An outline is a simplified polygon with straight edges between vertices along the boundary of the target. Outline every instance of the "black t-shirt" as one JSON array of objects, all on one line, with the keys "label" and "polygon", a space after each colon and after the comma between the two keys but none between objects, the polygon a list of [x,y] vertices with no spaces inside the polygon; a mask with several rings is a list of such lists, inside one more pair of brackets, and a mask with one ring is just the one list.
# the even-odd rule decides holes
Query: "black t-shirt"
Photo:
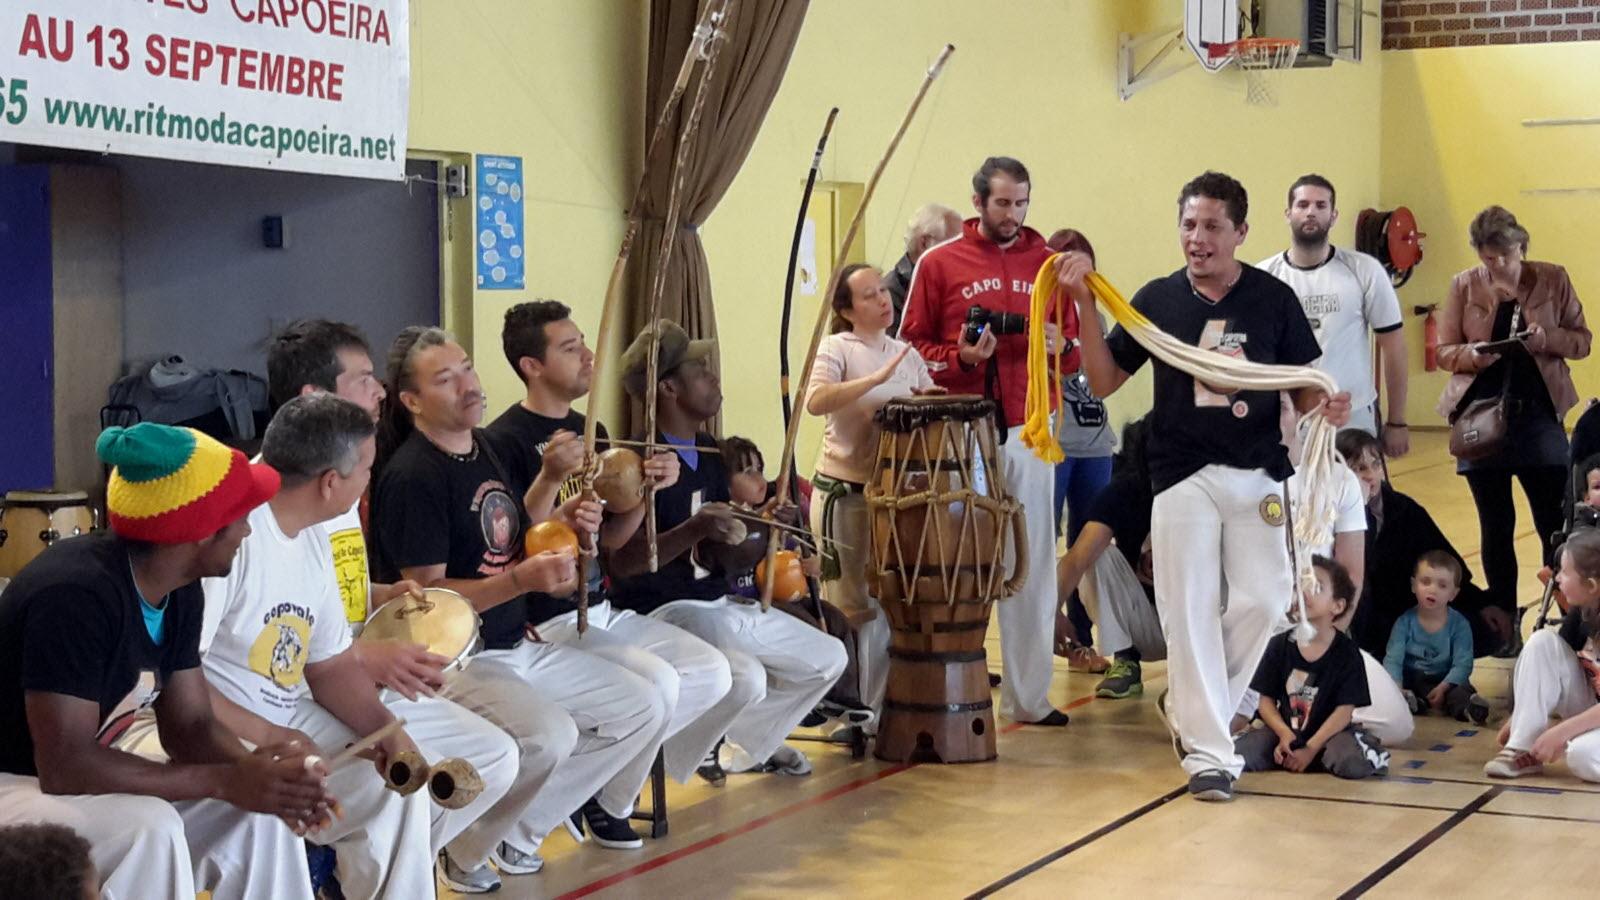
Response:
[{"label": "black t-shirt", "polygon": [[[556,431],[566,430],[582,436],[587,422],[582,414],[572,410],[563,418],[554,418],[533,412],[516,403],[494,420],[486,429],[497,447],[503,450],[502,456],[514,496],[522,497],[541,471],[543,453]],[[562,598],[531,591],[527,596],[528,620],[537,625],[574,609],[575,597]],[[590,602],[598,602],[603,595],[603,585],[597,559],[587,567]],[[576,474],[565,482],[558,493],[557,505],[567,501],[582,491],[582,477]],[[603,424],[597,423],[597,451],[602,450],[608,435]]]},{"label": "black t-shirt", "polygon": [[1302,743],[1314,736],[1337,707],[1345,705],[1364,707],[1371,703],[1364,665],[1357,643],[1341,632],[1336,632],[1327,650],[1314,662],[1307,662],[1300,653],[1290,631],[1272,638],[1251,682],[1251,688],[1274,701],[1280,714]]},{"label": "black t-shirt", "polygon": [[[420,432],[413,432],[393,454],[373,490],[370,516],[375,576],[381,580],[396,581],[402,568],[444,564],[446,578],[471,579],[488,577],[510,570],[522,555],[523,516],[520,495],[512,493],[496,460],[505,458],[481,431],[475,435],[474,452],[463,457],[440,450]],[[525,594],[480,613],[483,643],[487,649],[508,649],[524,637],[527,601]]]},{"label": "black t-shirt", "polygon": [[[1276,391],[1249,391],[1217,396],[1196,383],[1190,375],[1155,359],[1154,395],[1148,456],[1154,490],[1158,494],[1212,463],[1243,469],[1263,469],[1277,481],[1293,474],[1279,425],[1279,397]],[[1202,298],[1192,287],[1184,270],[1150,282],[1135,295],[1131,303],[1159,328],[1179,341],[1263,364],[1307,365],[1320,357],[1320,347],[1293,290],[1269,274],[1244,264],[1237,282],[1227,295],[1214,303]],[[1152,356],[1119,325],[1107,338],[1115,363],[1127,373],[1135,373]]]},{"label": "black t-shirt", "polygon": [[198,667],[204,597],[198,581],[177,589],[167,598],[162,644],[156,646],[146,629],[131,571],[127,545],[110,532],[100,532],[53,543],[18,575],[0,597],[0,772],[37,776],[24,698],[27,691],[63,694],[98,703],[102,726],[152,703],[171,673]]},{"label": "black t-shirt", "polygon": [[[662,560],[656,573],[614,580],[611,589],[613,603],[618,607],[648,613],[672,601],[683,599],[713,599],[729,594],[729,577],[707,561],[700,561],[697,552],[691,550],[670,561]],[[665,532],[685,522],[704,504],[729,501],[728,476],[722,457],[715,453],[699,453],[697,467],[692,468],[683,460],[679,479],[674,485],[656,493],[658,531]],[[695,435],[696,447],[716,449],[717,441],[706,432]]]},{"label": "black t-shirt", "polygon": [[1142,481],[1142,476],[1129,474],[1114,474],[1090,504],[1085,520],[1102,523],[1112,531],[1118,549],[1136,573],[1139,569],[1143,544],[1150,532],[1153,500],[1148,483]]}]

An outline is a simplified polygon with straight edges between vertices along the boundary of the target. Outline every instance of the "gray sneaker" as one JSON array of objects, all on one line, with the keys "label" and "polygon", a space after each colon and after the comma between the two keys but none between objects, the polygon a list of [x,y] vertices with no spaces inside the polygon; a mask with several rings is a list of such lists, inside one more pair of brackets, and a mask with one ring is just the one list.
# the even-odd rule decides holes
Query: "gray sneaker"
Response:
[{"label": "gray sneaker", "polygon": [[1142,695],[1143,691],[1141,665],[1138,661],[1114,658],[1112,664],[1096,688],[1095,694],[1097,698],[1112,699],[1125,699]]},{"label": "gray sneaker", "polygon": [[438,856],[436,862],[436,872],[440,880],[453,891],[463,894],[480,894],[498,891],[502,885],[501,880],[492,867],[485,864],[472,871],[463,870],[451,860],[447,851],[442,851]]},{"label": "gray sneaker", "polygon": [[1217,802],[1232,801],[1234,794],[1234,779],[1226,772],[1216,769],[1209,769],[1191,776],[1188,786],[1188,793],[1197,800]]},{"label": "gray sneaker", "polygon": [[526,852],[502,840],[491,853],[491,858],[501,873],[509,875],[524,875],[538,873],[543,867],[546,861],[536,852]]}]

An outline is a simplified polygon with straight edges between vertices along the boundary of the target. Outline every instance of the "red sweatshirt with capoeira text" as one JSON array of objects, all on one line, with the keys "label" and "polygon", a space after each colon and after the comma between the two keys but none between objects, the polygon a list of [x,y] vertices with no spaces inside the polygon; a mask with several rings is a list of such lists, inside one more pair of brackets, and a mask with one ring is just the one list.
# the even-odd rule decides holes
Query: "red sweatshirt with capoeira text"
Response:
[{"label": "red sweatshirt with capoeira text", "polygon": [[[1039,232],[1024,226],[1010,246],[1002,248],[983,235],[975,218],[966,220],[961,235],[928,249],[917,261],[898,337],[912,344],[925,360],[934,382],[955,394],[988,394],[1004,408],[1006,427],[1018,426],[1024,422],[1027,385],[1027,333],[999,335],[992,361],[997,368],[997,392],[986,391],[988,361],[969,367],[960,360],[959,350],[970,307],[976,305],[991,311],[1029,316],[1035,274],[1052,252]],[[1066,325],[1062,336],[1074,340],[1079,332],[1075,304],[1058,296],[1048,307],[1049,321],[1056,321],[1056,304],[1065,302]],[[1075,344],[1061,356],[1060,372],[1074,372],[1080,367],[1079,352]],[[1056,391],[1049,390],[1053,408]]]}]

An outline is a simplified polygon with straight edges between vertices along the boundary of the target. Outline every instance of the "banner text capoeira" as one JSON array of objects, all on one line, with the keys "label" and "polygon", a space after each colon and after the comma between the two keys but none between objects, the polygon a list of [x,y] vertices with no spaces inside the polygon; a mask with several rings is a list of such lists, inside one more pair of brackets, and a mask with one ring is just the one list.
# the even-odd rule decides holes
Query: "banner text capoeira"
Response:
[{"label": "banner text capoeira", "polygon": [[409,96],[408,0],[0,0],[0,141],[285,170],[390,179],[403,178]]}]

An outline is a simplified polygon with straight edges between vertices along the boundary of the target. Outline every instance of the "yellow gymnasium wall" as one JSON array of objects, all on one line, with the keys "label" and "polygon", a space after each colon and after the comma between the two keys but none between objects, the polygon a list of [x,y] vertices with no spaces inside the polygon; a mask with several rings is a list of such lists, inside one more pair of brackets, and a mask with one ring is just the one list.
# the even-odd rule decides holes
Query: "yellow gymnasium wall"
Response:
[{"label": "yellow gymnasium wall", "polygon": [[[1496,202],[1512,210],[1531,233],[1529,257],[1565,265],[1595,327],[1595,303],[1600,300],[1600,256],[1594,223],[1600,210],[1600,124],[1529,128],[1524,120],[1600,117],[1600,84],[1591,75],[1600,68],[1600,42],[1422,50],[1384,53],[1381,196],[1386,209],[1401,203],[1412,208],[1427,235],[1424,261],[1400,294],[1405,306],[1445,302],[1452,275],[1479,262],[1467,239],[1468,225],[1479,210]],[[1446,375],[1422,371],[1421,328],[1411,335],[1411,423],[1444,426],[1434,409]],[[1592,359],[1572,364],[1579,395],[1585,399],[1600,395],[1600,366]]]},{"label": "yellow gymnasium wall", "polygon": [[[482,153],[522,156],[526,186],[526,289],[522,291],[475,291],[469,280],[454,292],[471,301],[473,353],[490,399],[490,416],[521,397],[521,384],[501,353],[499,337],[504,310],[525,299],[556,298],[573,306],[575,319],[591,337],[597,329],[602,298],[617,249],[642,150],[643,71],[647,4],[641,0],[412,0],[410,147],[447,155]],[[465,268],[472,264],[471,246],[456,250],[459,241],[471,242],[471,224],[444,251]],[[452,215],[470,218],[470,204],[453,201]],[[616,404],[607,404],[602,418],[614,423]]]},{"label": "yellow gymnasium wall", "polygon": [[[1252,263],[1287,245],[1283,192],[1300,173],[1319,171],[1335,181],[1346,216],[1334,233],[1336,242],[1350,243],[1356,211],[1378,200],[1380,69],[1376,21],[1369,20],[1366,62],[1286,73],[1277,108],[1248,107],[1238,72],[1209,76],[1195,65],[1123,102],[1116,94],[1117,33],[1145,31],[1175,23],[1182,5],[1174,0],[981,4],[955,0],[814,0],[783,85],[745,167],[705,228],[722,342],[726,431],[751,436],[765,450],[771,475],[781,443],[776,332],[789,242],[806,168],[828,107],[842,107],[820,177],[841,182],[865,182],[932,58],[947,40],[958,48],[885,174],[865,219],[865,258],[885,267],[899,259],[906,220],[921,203],[938,201],[970,214],[970,175],[988,154],[1014,155],[1029,165],[1035,183],[1028,223],[1047,235],[1058,227],[1075,226],[1092,238],[1102,270],[1126,292],[1179,267],[1175,199],[1182,182],[1210,167],[1239,177],[1251,193],[1253,230],[1241,254]],[[797,300],[790,355],[798,369],[821,293]],[[1149,377],[1143,373],[1111,403],[1118,422],[1149,408]],[[810,472],[820,428],[810,419],[797,460],[802,472]]]}]

